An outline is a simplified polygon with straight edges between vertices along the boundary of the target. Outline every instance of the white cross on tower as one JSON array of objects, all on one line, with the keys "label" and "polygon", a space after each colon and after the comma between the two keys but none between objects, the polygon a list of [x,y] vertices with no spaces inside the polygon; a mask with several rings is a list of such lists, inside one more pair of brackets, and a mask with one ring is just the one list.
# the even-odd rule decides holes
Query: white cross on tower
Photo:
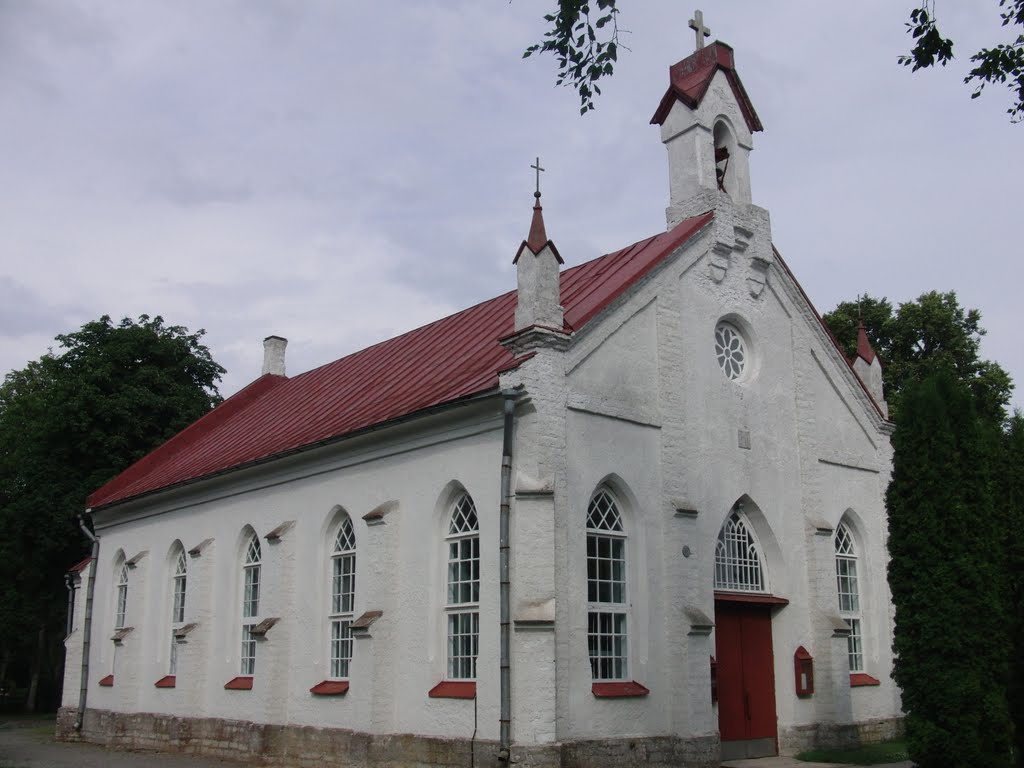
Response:
[{"label": "white cross on tower", "polygon": [[689,27],[695,31],[696,39],[696,50],[701,50],[704,46],[704,39],[710,36],[710,28],[705,27],[703,21],[703,15],[701,10],[694,11],[694,18],[688,21]]}]

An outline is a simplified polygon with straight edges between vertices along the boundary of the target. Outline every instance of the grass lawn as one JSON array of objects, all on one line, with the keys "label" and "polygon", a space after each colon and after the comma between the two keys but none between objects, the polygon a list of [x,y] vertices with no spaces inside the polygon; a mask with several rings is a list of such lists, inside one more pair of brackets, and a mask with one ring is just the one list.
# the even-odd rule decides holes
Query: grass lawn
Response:
[{"label": "grass lawn", "polygon": [[891,741],[850,749],[812,750],[798,754],[796,758],[803,761],[816,762],[846,763],[860,765],[871,765],[909,760],[909,756],[907,752],[906,741]]}]

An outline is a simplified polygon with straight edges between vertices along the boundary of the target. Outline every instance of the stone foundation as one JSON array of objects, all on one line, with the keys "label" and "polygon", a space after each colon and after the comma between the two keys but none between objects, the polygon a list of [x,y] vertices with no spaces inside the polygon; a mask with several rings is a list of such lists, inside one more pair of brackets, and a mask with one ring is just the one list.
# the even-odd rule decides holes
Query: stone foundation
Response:
[{"label": "stone foundation", "polygon": [[791,755],[812,749],[835,748],[853,748],[867,744],[877,743],[902,737],[904,733],[903,719],[899,717],[865,721],[860,723],[842,725],[823,723],[779,729],[779,750],[781,755]]},{"label": "stone foundation", "polygon": [[[82,733],[74,731],[75,709],[63,708],[58,712],[57,739],[65,741],[85,741],[119,749],[148,750],[226,758],[257,765],[317,768],[336,763],[357,768],[395,767],[400,768],[461,768],[473,764],[479,768],[507,768],[507,764],[497,758],[498,747],[495,741],[436,738],[409,734],[375,735],[341,729],[306,726],[262,724],[213,718],[187,718],[145,713],[122,713],[87,709]],[[711,768],[719,765],[719,741],[717,735],[685,739],[674,737],[640,737],[629,739],[591,740],[541,746],[511,748],[513,761],[521,768]]]}]

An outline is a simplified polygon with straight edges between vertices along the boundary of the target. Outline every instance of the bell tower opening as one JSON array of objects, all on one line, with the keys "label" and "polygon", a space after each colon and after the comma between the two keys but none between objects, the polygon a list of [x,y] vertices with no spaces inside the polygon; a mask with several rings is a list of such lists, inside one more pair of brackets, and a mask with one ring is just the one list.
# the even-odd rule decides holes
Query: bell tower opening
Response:
[{"label": "bell tower opening", "polygon": [[720,119],[715,122],[713,133],[715,169],[717,188],[735,200],[737,187],[736,180],[736,171],[735,162],[730,169],[731,162],[736,155],[736,142],[732,132],[725,120]]}]

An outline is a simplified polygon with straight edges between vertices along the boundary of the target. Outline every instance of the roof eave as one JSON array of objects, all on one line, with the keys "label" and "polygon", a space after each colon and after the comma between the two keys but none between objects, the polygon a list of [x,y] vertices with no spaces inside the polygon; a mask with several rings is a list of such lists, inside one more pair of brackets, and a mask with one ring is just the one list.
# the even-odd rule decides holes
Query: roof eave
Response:
[{"label": "roof eave", "polygon": [[[399,425],[409,421],[465,406],[484,400],[500,393],[499,387],[493,386],[452,400],[415,411],[356,430],[283,451],[202,475],[94,506],[91,511],[108,511],[124,504],[143,500],[161,494],[224,477],[233,473],[260,466],[279,460],[311,451],[327,447],[368,434]],[[529,358],[525,357],[517,361],[517,366]],[[510,371],[515,365],[505,367]]]}]

